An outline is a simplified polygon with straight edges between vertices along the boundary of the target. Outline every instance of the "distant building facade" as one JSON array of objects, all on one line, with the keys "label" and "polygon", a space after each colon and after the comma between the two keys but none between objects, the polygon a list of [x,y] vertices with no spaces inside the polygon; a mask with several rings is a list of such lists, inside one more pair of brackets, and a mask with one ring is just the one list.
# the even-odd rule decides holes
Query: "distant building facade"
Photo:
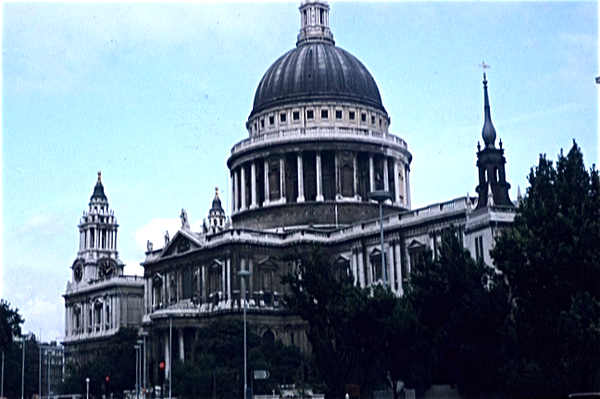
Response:
[{"label": "distant building facade", "polygon": [[[515,208],[508,195],[510,184],[506,181],[504,152],[501,141],[496,148],[496,133],[492,123],[486,78],[484,73],[484,104],[483,149],[478,144],[477,163],[479,182],[476,197],[463,197],[417,209],[411,207],[410,174],[411,154],[405,141],[390,132],[390,120],[373,77],[360,61],[346,51],[336,47],[329,25],[329,7],[325,1],[306,0],[300,5],[301,27],[296,46],[273,63],[260,81],[246,126],[249,137],[234,145],[227,163],[230,171],[232,197],[230,215],[227,219],[217,192],[202,231],[192,231],[185,210],[181,215],[181,229],[159,249],[149,242],[144,265],[143,329],[149,332],[149,378],[155,380],[159,360],[165,360],[168,374],[172,359],[185,360],[192,358],[199,329],[218,319],[241,318],[243,303],[239,270],[252,271],[247,286],[248,320],[254,331],[263,337],[310,350],[303,321],[281,305],[287,288],[280,284],[280,277],[296,268],[296,263],[282,260],[295,251],[309,251],[317,244],[332,266],[341,273],[349,273],[360,288],[384,283],[399,297],[406,291],[414,255],[428,247],[436,255],[443,231],[452,227],[473,256],[492,265],[489,253],[499,232],[513,222]],[[369,199],[369,192],[388,191],[392,198],[383,204],[384,255],[380,246],[379,204]],[[171,326],[173,333],[171,346],[169,342]],[[383,255],[387,271],[382,270]]]},{"label": "distant building facade", "polygon": [[122,327],[139,328],[141,324],[144,293],[143,279],[138,276],[124,276],[124,264],[119,258],[117,248],[117,239],[118,225],[114,212],[110,209],[99,171],[98,179],[89,203],[89,210],[84,212],[79,224],[80,239],[77,256],[71,267],[72,276],[63,295],[65,302],[65,335],[63,343],[67,362],[72,361],[84,362],[93,359],[99,351],[103,349],[108,339]]}]

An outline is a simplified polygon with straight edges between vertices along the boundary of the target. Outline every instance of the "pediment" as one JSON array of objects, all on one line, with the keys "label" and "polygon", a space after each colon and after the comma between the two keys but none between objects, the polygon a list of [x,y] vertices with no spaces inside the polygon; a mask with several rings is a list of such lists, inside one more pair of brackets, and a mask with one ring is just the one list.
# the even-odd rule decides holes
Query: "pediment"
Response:
[{"label": "pediment", "polygon": [[425,244],[422,243],[415,239],[413,239],[407,248],[409,251],[419,249],[421,249],[425,247]]},{"label": "pediment", "polygon": [[160,258],[162,258],[177,255],[181,255],[195,250],[201,247],[200,241],[190,232],[183,230],[179,230],[166,246],[161,254]]}]

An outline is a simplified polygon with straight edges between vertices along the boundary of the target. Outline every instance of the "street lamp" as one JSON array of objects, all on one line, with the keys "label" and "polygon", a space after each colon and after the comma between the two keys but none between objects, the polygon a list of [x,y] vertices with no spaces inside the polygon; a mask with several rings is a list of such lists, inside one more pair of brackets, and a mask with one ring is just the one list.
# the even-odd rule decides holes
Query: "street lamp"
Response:
[{"label": "street lamp", "polygon": [[140,355],[140,368],[139,372],[140,390],[141,393],[145,394],[145,386],[143,377],[143,373],[145,365],[144,361],[143,363],[144,357],[144,346],[145,340],[137,340],[136,342],[140,350],[139,357]]},{"label": "street lamp", "polygon": [[89,377],[86,377],[86,399],[89,399],[89,383],[90,381]]},{"label": "street lamp", "polygon": [[385,261],[384,242],[383,216],[382,207],[383,202],[393,199],[393,195],[391,192],[382,190],[376,190],[368,193],[368,199],[378,202],[379,206],[380,226],[381,248],[381,261],[383,277],[383,283],[387,288],[387,273]]},{"label": "street lamp", "polygon": [[142,331],[138,334],[143,337],[143,374],[142,372],[143,377],[144,397],[146,397],[147,383],[147,366],[146,368],[147,360],[147,354],[146,337],[150,334],[146,331]]},{"label": "street lamp", "polygon": [[247,329],[246,310],[247,306],[246,293],[245,282],[247,277],[251,276],[252,272],[248,270],[240,270],[237,274],[242,280],[243,302],[243,312],[244,334],[244,394],[243,399],[246,399],[247,393]]},{"label": "street lamp", "polygon": [[136,351],[136,372],[135,377],[136,375],[135,385],[136,399],[140,398],[139,397],[139,355],[140,345],[135,345],[134,347]]}]

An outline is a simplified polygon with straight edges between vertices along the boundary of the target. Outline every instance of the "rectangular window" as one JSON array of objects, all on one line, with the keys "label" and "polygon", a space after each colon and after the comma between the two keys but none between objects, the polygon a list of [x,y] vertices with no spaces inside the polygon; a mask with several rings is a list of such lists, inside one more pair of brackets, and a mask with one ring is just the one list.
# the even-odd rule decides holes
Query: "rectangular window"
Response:
[{"label": "rectangular window", "polygon": [[342,110],[336,110],[335,115],[336,119],[342,119]]},{"label": "rectangular window", "polygon": [[314,119],[314,111],[312,110],[307,110],[306,113],[307,119]]},{"label": "rectangular window", "polygon": [[375,125],[373,124],[375,124],[375,120],[376,120],[374,115],[372,115],[371,118],[371,124]]},{"label": "rectangular window", "polygon": [[323,109],[322,111],[321,109],[321,119],[328,119],[328,111],[327,109]]},{"label": "rectangular window", "polygon": [[286,121],[286,117],[287,117],[286,113],[281,113],[280,116],[280,122],[285,123]]},{"label": "rectangular window", "polygon": [[270,125],[274,125],[274,116],[269,116],[269,123]]},{"label": "rectangular window", "polygon": [[260,123],[261,128],[264,128],[265,124],[264,119],[262,119],[261,118]]},{"label": "rectangular window", "polygon": [[362,122],[366,122],[366,113],[362,113],[361,116],[361,120]]},{"label": "rectangular window", "polygon": [[349,111],[349,119],[351,120],[355,120],[355,112],[353,111]]},{"label": "rectangular window", "polygon": [[380,117],[379,122],[379,126],[382,127],[382,120]]},{"label": "rectangular window", "polygon": [[294,111],[293,114],[293,119],[294,121],[298,121],[300,119],[299,112],[300,111]]}]

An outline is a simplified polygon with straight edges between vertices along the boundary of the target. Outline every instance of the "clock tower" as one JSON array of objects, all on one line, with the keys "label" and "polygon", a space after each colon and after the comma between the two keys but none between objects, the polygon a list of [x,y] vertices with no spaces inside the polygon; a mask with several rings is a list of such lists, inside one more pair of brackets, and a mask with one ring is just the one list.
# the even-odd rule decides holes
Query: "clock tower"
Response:
[{"label": "clock tower", "polygon": [[73,282],[77,284],[96,280],[109,279],[114,276],[123,275],[123,264],[118,257],[117,244],[117,237],[118,223],[113,211],[109,207],[108,200],[105,194],[101,178],[101,172],[98,172],[98,178],[92,195],[90,199],[88,212],[84,211],[83,215],[80,220],[79,229],[80,234],[79,249],[76,259],[73,264]]},{"label": "clock tower", "polygon": [[128,276],[124,274],[124,264],[119,258],[117,247],[117,237],[118,223],[113,211],[109,207],[102,180],[101,172],[98,172],[98,178],[89,202],[88,210],[84,211],[79,223],[79,247],[76,258],[71,267],[72,275],[64,295],[65,303],[65,355],[68,360],[89,361],[94,359],[95,355],[104,348],[109,338],[123,327],[140,328],[144,292],[143,279],[139,276]]}]

